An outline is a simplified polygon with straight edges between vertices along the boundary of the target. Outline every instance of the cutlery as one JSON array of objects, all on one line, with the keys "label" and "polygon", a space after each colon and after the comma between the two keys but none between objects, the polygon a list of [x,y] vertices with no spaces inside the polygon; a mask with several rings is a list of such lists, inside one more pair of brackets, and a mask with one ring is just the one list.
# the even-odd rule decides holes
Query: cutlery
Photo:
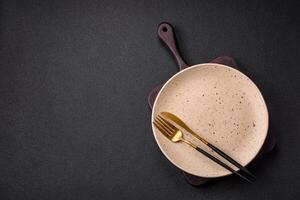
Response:
[{"label": "cutlery", "polygon": [[216,152],[218,154],[228,161],[232,164],[239,168],[240,170],[253,178],[255,178],[255,176],[250,172],[247,169],[232,158],[226,154],[218,148],[207,141],[203,138],[201,137],[190,128],[177,116],[171,113],[167,112],[162,112],[161,114],[168,119],[169,119],[174,122],[178,125],[180,126],[190,133],[199,140],[206,145]]},{"label": "cutlery", "polygon": [[220,160],[207,152],[194,144],[188,140],[184,139],[183,134],[180,130],[162,117],[163,116],[158,115],[154,120],[153,123],[156,128],[166,137],[171,141],[175,143],[179,142],[183,142],[195,149],[199,152],[218,164],[233,173],[245,180],[251,183],[252,181],[243,175],[236,171]]}]

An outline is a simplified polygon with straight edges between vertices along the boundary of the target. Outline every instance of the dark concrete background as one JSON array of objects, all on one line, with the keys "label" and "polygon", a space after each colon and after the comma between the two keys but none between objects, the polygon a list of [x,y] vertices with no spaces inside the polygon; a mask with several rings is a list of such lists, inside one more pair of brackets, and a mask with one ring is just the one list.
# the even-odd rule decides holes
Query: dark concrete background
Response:
[{"label": "dark concrete background", "polygon": [[[298,199],[300,194],[300,133],[299,116],[300,112],[299,15],[299,6],[296,1],[200,1],[195,0],[183,1],[89,1],[27,1],[1,0],[0,5],[0,185],[0,199],[6,200],[25,199],[181,199]],[[178,169],[170,164],[161,153],[154,140],[150,126],[150,110],[147,104],[147,93],[156,85],[166,80],[177,71],[174,60],[157,38],[156,33],[157,25],[162,21],[170,21],[176,28],[180,47],[186,60],[191,64],[207,62],[220,55],[230,55],[236,59],[248,76],[252,78],[264,94],[270,113],[270,130],[278,137],[278,145],[276,151],[265,158],[261,164],[250,169],[258,176],[254,184],[248,184],[233,176],[200,188],[192,187],[186,183]]]}]

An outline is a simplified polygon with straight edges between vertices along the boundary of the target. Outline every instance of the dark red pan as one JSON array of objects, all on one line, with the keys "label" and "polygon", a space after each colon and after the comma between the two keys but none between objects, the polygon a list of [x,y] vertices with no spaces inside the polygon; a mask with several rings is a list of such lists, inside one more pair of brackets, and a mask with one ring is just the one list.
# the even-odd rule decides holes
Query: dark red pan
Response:
[{"label": "dark red pan", "polygon": [[[171,24],[167,23],[168,22],[164,22],[159,25],[157,33],[158,33],[158,37],[165,43],[168,48],[172,53],[176,60],[179,70],[182,70],[190,66],[184,61],[184,60],[181,55],[176,44],[176,40],[175,36],[174,29]],[[274,149],[276,142],[274,135],[270,134],[268,134],[267,138],[260,152],[258,158]],[[187,173],[185,172],[181,172],[183,173],[185,178],[189,184],[196,186],[202,185],[213,179],[194,176]],[[211,61],[211,63],[216,63],[225,65],[230,66],[239,70],[240,72],[240,69],[236,63],[234,59],[228,56],[221,56]],[[148,96],[148,103],[151,109],[153,105],[157,95],[163,85],[158,85],[152,90],[151,91]],[[251,161],[254,162],[256,161]]]}]

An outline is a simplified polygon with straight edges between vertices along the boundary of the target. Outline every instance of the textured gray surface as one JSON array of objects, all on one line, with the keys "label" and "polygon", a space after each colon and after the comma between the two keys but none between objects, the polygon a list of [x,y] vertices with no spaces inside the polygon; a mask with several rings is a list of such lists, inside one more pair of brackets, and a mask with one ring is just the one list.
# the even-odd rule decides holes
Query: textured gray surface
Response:
[{"label": "textured gray surface", "polygon": [[[0,2],[0,121],[0,199],[180,199],[296,199],[300,194],[300,148],[299,101],[300,97],[299,40],[299,8],[294,1],[272,1],[268,2],[238,1],[224,2],[198,1],[97,1],[4,1]],[[162,21],[169,21],[176,27],[179,43],[185,58],[191,64],[206,62],[220,55],[230,55],[237,59],[239,65],[258,85],[266,99],[270,114],[270,130],[278,136],[277,151],[268,156],[262,164],[252,169],[258,177],[254,184],[247,184],[235,177],[230,177],[218,182],[211,183],[203,188],[192,187],[185,182],[179,171],[164,158],[154,141],[150,126],[150,111],[147,104],[147,95],[154,85],[161,83],[177,71],[174,61],[158,40],[156,34],[157,24]]]}]

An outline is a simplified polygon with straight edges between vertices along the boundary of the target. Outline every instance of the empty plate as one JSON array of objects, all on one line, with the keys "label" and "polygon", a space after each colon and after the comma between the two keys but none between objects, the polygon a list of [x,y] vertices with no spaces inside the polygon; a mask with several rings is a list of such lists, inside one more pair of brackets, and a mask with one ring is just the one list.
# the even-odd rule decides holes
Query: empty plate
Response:
[{"label": "empty plate", "polygon": [[[155,116],[164,111],[170,112],[181,118],[187,125],[201,136],[240,163],[245,166],[257,155],[265,140],[268,128],[268,111],[264,99],[256,85],[246,76],[237,70],[227,66],[218,64],[208,63],[193,66],[177,73],[167,81],[159,93],[154,104],[152,114],[152,123]],[[158,145],[165,156],[175,165],[182,170],[196,176],[211,178],[223,176],[227,175],[231,173],[184,143],[173,143],[164,136],[152,125],[154,136]],[[185,138],[190,140],[202,148],[210,152],[233,168],[237,168],[227,162],[184,130],[183,131]]]}]

